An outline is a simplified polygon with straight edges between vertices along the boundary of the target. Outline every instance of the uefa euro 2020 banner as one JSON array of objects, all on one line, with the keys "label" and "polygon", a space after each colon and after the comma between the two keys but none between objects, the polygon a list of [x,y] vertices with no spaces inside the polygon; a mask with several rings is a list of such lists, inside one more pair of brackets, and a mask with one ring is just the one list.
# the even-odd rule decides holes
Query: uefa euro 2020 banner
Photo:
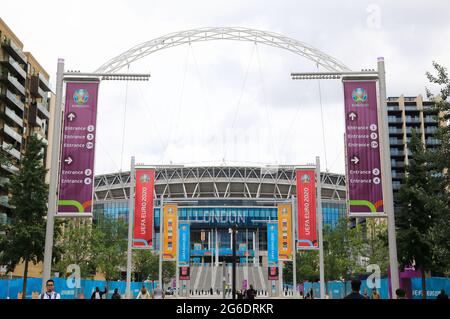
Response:
[{"label": "uefa euro 2020 banner", "polygon": [[346,130],[346,155],[348,210],[350,216],[355,215],[377,213],[383,213],[383,202],[380,153],[377,103],[376,80],[366,80],[364,81],[344,81],[345,116]]},{"label": "uefa euro 2020 banner", "polygon": [[296,174],[297,198],[298,203],[297,222],[297,245],[298,249],[303,249],[318,248],[316,216],[316,194],[315,171],[314,169],[297,169]]},{"label": "uefa euro 2020 banner", "polygon": [[292,253],[292,219],[291,204],[278,204],[278,254],[279,260],[287,261],[291,261],[293,256]]},{"label": "uefa euro 2020 banner", "polygon": [[177,204],[166,204],[163,209],[163,260],[168,261],[172,261],[176,260],[177,247],[178,225],[178,221]]},{"label": "uefa euro 2020 banner", "polygon": [[151,249],[153,246],[152,240],[153,234],[153,226],[154,196],[153,198],[154,190],[155,170],[146,168],[136,168],[136,185],[135,194],[134,217],[134,225],[133,248],[140,248]]},{"label": "uefa euro 2020 banner", "polygon": [[278,264],[278,227],[276,222],[271,222],[267,223],[267,235],[268,257],[268,266],[271,267],[276,267]]},{"label": "uefa euro 2020 banner", "polygon": [[179,225],[179,245],[178,254],[179,266],[189,266],[190,254],[190,227],[189,223],[184,222],[180,222]]},{"label": "uefa euro 2020 banner", "polygon": [[95,144],[97,109],[97,105],[99,81],[80,82],[70,81],[66,83],[66,93],[63,130],[62,129],[61,150],[61,155],[59,177],[59,185],[57,214],[60,215],[77,213],[84,214],[92,214],[94,170]]}]

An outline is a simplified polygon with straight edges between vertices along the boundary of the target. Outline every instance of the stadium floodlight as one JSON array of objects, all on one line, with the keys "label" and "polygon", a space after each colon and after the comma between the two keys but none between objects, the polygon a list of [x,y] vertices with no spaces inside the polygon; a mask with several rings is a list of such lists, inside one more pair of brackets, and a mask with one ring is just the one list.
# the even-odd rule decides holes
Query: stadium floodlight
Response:
[{"label": "stadium floodlight", "polygon": [[366,76],[370,77],[377,76],[379,73],[372,69],[363,69],[362,71],[356,72],[314,72],[295,73],[291,73],[292,80],[327,80],[332,79],[330,80],[340,79],[345,76]]},{"label": "stadium floodlight", "polygon": [[140,73],[135,73],[137,74],[131,73],[82,73],[79,71],[69,71],[64,73],[64,79],[70,79],[95,78],[99,78],[104,81],[149,81],[150,77],[150,74]]}]

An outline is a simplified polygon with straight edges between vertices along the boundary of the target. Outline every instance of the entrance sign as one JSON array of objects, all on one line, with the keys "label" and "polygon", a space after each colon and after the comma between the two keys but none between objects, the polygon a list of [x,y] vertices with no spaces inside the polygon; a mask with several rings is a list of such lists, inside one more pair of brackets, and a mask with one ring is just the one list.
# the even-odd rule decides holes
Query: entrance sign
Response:
[{"label": "entrance sign", "polygon": [[145,248],[150,249],[153,245],[152,241],[153,231],[153,227],[154,191],[155,169],[137,168],[135,169],[136,183],[134,217],[134,227],[133,248]]},{"label": "entrance sign", "polygon": [[181,266],[189,265],[190,257],[190,227],[189,223],[184,222],[180,222],[179,225],[179,247],[178,251],[179,261],[178,261]]},{"label": "entrance sign", "polygon": [[349,216],[356,215],[376,213],[383,213],[383,201],[381,171],[378,118],[377,109],[377,101],[376,80],[368,80],[356,81],[344,80],[345,117],[346,129],[346,156],[348,207]]},{"label": "entrance sign", "polygon": [[293,256],[292,255],[292,219],[291,204],[278,204],[278,236],[279,248],[278,252],[279,260],[287,261],[291,261]]},{"label": "entrance sign", "polygon": [[271,222],[267,223],[267,233],[268,239],[267,237],[268,255],[268,263],[269,267],[276,267],[278,264],[278,227],[276,222]]},{"label": "entrance sign", "polygon": [[176,261],[177,244],[178,222],[177,204],[168,204],[164,206],[163,213],[164,211],[163,218],[164,227],[163,230],[163,261]]},{"label": "entrance sign", "polygon": [[298,169],[296,172],[297,198],[298,206],[297,230],[298,228],[297,248],[301,249],[318,248],[316,213],[316,194],[315,175],[316,173],[314,169]]},{"label": "entrance sign", "polygon": [[77,82],[73,81],[66,84],[66,93],[64,119],[64,123],[62,132],[61,155],[61,160],[59,176],[59,192],[57,214],[62,216],[66,213],[92,213],[94,170],[95,142],[96,128],[97,105],[99,81],[91,80],[89,82],[83,81]]}]

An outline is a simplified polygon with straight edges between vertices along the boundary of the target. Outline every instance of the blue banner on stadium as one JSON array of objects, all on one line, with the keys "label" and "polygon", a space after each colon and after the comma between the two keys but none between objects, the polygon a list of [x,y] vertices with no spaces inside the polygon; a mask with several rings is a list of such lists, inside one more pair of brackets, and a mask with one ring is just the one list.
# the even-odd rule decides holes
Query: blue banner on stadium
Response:
[{"label": "blue banner on stadium", "polygon": [[267,224],[267,236],[268,258],[268,265],[269,267],[273,267],[277,266],[278,262],[278,226],[276,222],[271,222]]},{"label": "blue banner on stadium", "polygon": [[179,243],[178,247],[179,251],[178,253],[180,266],[185,266],[189,265],[190,255],[190,226],[188,223],[180,222],[179,225]]}]

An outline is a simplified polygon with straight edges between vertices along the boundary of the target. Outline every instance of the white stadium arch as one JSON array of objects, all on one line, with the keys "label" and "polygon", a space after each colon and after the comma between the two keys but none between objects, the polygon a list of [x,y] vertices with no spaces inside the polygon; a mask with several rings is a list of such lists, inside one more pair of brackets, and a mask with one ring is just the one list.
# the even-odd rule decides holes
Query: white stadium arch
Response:
[{"label": "white stadium arch", "polygon": [[321,66],[328,71],[335,72],[345,72],[351,70],[346,65],[329,55],[315,48],[308,44],[276,33],[240,27],[207,27],[171,33],[135,46],[108,61],[96,70],[95,73],[116,73],[124,67],[157,51],[168,48],[191,43],[218,40],[227,40],[253,42],[257,44],[262,44],[286,50],[301,56]]}]

